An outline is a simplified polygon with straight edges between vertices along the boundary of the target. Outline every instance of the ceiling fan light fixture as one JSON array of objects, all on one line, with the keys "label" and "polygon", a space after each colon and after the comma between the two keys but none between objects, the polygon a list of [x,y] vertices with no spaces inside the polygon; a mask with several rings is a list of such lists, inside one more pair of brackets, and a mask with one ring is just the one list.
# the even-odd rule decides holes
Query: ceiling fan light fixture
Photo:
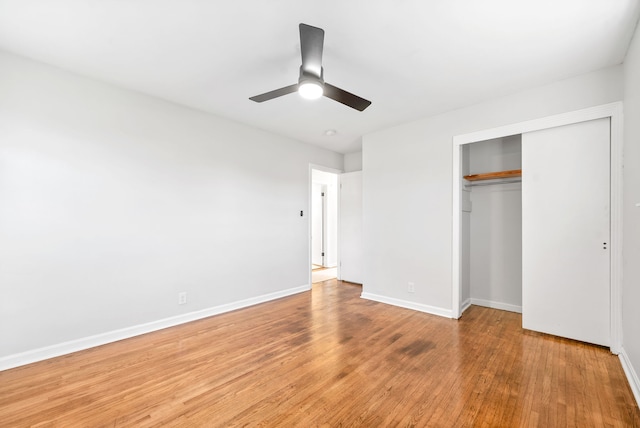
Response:
[{"label": "ceiling fan light fixture", "polygon": [[316,99],[324,96],[359,111],[366,109],[372,102],[325,82],[322,64],[322,57],[324,42],[324,30],[301,23],[299,24],[301,53],[302,65],[301,63],[298,83],[248,98],[253,101],[259,103],[290,94],[297,91],[304,99]]},{"label": "ceiling fan light fixture", "polygon": [[303,98],[312,100],[320,98],[323,94],[323,89],[322,85],[318,82],[310,81],[304,81],[299,84],[298,91]]}]

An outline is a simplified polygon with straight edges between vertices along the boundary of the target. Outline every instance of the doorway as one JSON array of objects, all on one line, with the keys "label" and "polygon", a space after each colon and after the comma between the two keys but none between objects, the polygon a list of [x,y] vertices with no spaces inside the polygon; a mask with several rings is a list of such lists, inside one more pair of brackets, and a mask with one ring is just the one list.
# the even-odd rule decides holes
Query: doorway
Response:
[{"label": "doorway", "polygon": [[337,278],[338,258],[338,174],[330,171],[312,168],[311,173],[311,216],[310,220],[311,226],[311,282],[315,283]]}]

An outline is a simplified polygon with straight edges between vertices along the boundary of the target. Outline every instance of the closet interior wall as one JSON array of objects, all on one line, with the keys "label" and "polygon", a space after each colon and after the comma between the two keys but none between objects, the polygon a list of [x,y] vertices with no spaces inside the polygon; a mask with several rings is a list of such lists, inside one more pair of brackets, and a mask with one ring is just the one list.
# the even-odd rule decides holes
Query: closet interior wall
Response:
[{"label": "closet interior wall", "polygon": [[[461,260],[462,264],[461,279],[461,295],[464,307],[473,304],[518,312],[522,312],[522,195],[520,182],[512,183],[513,179],[469,183],[465,179],[461,194]],[[464,145],[462,149],[462,175],[521,169],[522,152],[521,147],[521,134]]]}]

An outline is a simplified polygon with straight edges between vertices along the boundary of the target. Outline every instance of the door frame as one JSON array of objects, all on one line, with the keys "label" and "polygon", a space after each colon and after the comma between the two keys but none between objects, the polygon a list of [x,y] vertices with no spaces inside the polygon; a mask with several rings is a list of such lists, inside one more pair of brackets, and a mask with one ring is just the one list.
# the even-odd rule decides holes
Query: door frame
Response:
[{"label": "door frame", "polygon": [[610,118],[611,124],[610,149],[610,214],[611,218],[610,275],[610,309],[611,350],[612,354],[620,354],[622,346],[622,235],[622,201],[623,191],[622,187],[623,159],[623,102],[612,103],[489,129],[455,136],[453,138],[452,214],[452,318],[458,319],[466,308],[460,300],[461,292],[461,197],[460,193],[462,184],[461,169],[461,150],[464,145],[482,141],[572,124],[602,118]]},{"label": "door frame", "polygon": [[[313,170],[317,170],[332,173],[338,176],[337,184],[339,188],[340,176],[344,171],[337,169],[316,164],[309,163],[308,174],[308,203],[307,201],[308,225],[307,229],[308,235],[308,246],[307,244],[308,256],[307,266],[308,274],[308,289],[311,289],[312,285],[312,240],[312,201],[313,179]],[[337,278],[340,278],[340,238],[339,234],[340,222],[340,202],[338,197],[337,200],[337,242],[337,258],[338,262],[337,271]]]}]

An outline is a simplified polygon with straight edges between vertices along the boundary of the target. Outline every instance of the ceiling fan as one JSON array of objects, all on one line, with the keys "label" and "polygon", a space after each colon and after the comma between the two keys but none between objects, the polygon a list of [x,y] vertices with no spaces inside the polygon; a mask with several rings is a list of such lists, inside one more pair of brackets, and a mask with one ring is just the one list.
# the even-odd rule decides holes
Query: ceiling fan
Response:
[{"label": "ceiling fan", "polygon": [[309,99],[316,99],[325,96],[361,112],[369,106],[372,102],[325,82],[323,76],[322,58],[324,35],[323,29],[299,23],[302,63],[298,83],[248,98],[259,103],[298,91],[302,97]]}]

